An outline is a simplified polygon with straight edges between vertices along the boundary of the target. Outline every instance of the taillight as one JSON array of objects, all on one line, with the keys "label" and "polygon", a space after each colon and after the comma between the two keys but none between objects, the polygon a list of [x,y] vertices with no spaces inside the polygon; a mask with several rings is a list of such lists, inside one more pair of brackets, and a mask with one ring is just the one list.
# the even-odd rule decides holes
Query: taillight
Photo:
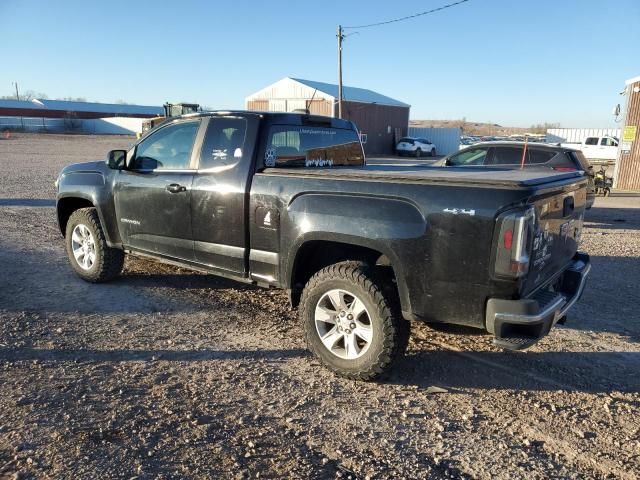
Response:
[{"label": "taillight", "polygon": [[517,278],[526,275],[529,269],[531,241],[535,224],[535,209],[530,207],[523,211],[515,211],[507,212],[499,216],[497,222],[497,228],[499,229],[495,262],[495,271],[496,275],[513,277]]}]

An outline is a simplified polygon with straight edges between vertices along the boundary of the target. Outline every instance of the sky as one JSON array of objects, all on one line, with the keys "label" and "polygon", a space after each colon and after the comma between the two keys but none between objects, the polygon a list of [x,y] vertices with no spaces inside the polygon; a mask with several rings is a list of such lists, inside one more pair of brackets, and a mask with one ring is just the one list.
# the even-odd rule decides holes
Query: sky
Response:
[{"label": "sky", "polygon": [[[84,97],[91,101],[159,105],[167,101],[189,101],[219,109],[243,108],[245,97],[286,76],[337,83],[336,25],[352,26],[366,24],[409,15],[446,4],[453,0],[409,0],[383,1],[325,0],[321,2],[236,0],[232,1],[74,1],[0,0],[0,24],[2,56],[0,63],[0,95],[11,95],[16,81],[21,89],[46,93],[51,98]],[[640,0],[471,0],[461,5],[418,18],[379,27],[348,29],[343,51],[343,84],[370,89],[411,104],[411,119],[463,119],[526,127],[543,122],[559,123],[564,127],[615,127],[611,110],[625,99],[621,95],[625,80],[640,75]]]}]

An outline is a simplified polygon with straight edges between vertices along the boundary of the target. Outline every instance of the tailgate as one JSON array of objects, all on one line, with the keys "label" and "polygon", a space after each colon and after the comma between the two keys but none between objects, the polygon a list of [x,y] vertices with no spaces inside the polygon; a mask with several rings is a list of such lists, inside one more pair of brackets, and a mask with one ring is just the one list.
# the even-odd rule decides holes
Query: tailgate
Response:
[{"label": "tailgate", "polygon": [[572,190],[546,194],[536,199],[532,202],[535,209],[536,219],[531,248],[529,271],[523,285],[522,295],[525,295],[554,277],[565,269],[577,252],[583,225],[584,215],[586,204],[586,182],[581,182]]}]

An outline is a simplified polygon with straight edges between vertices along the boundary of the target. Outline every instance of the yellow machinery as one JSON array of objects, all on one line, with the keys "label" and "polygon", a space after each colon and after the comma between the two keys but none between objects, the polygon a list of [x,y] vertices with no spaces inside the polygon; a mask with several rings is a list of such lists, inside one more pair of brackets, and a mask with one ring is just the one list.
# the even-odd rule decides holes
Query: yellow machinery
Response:
[{"label": "yellow machinery", "polygon": [[164,116],[155,117],[145,120],[142,124],[142,130],[136,135],[139,138],[150,130],[164,122],[169,118],[191,113],[197,112],[200,108],[199,104],[181,103],[174,104],[166,103],[163,105],[164,111]]}]

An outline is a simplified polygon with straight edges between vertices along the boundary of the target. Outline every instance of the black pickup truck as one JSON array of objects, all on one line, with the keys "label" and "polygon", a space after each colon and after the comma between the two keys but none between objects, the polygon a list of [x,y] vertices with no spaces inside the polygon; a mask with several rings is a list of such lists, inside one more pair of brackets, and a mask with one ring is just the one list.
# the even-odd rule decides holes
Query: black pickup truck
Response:
[{"label": "black pickup truck", "polygon": [[105,160],[64,167],[57,180],[57,214],[71,266],[80,277],[91,282],[107,281],[120,274],[125,254],[141,255],[263,286],[287,289],[293,308],[297,305],[309,349],[328,367],[342,376],[368,380],[384,372],[406,348],[410,321],[452,323],[477,327],[491,332],[497,345],[510,349],[524,349],[546,335],[580,297],[590,268],[589,257],[577,251],[585,212],[587,179],[582,172],[517,170],[481,167],[452,168],[367,166],[356,127],[349,121],[301,114],[235,111],[192,114],[173,119],[146,134],[128,151],[113,149]]}]

